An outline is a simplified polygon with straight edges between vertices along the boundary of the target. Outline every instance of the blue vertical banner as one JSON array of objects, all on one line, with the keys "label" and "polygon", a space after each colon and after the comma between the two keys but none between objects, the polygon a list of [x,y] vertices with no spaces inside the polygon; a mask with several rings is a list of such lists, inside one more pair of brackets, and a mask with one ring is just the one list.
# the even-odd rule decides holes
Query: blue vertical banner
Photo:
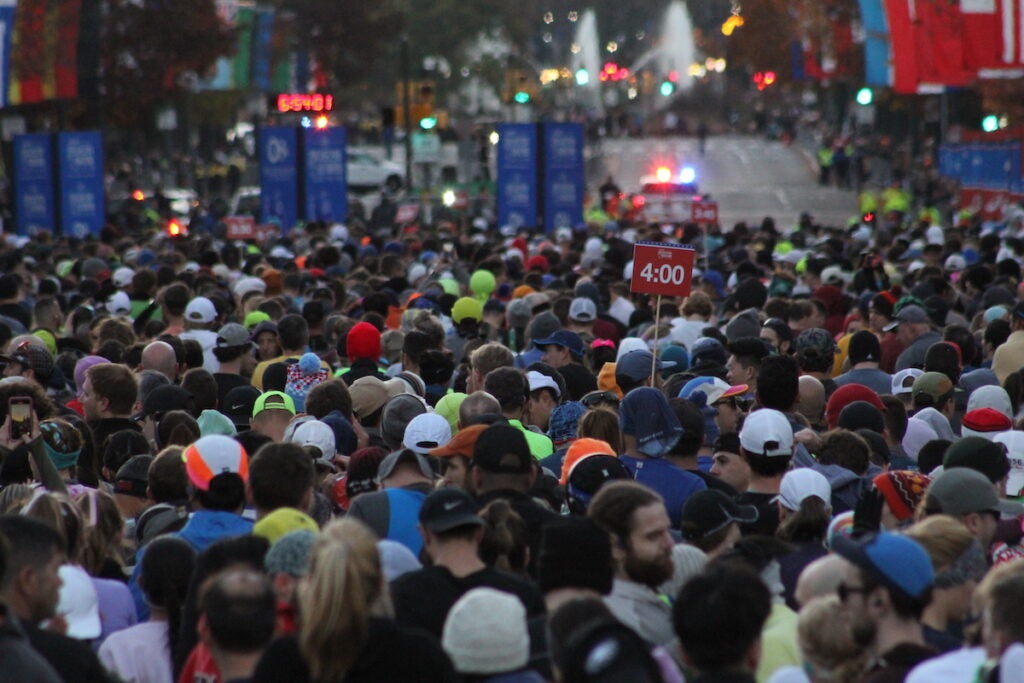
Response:
[{"label": "blue vertical banner", "polygon": [[13,144],[15,223],[18,235],[34,235],[43,230],[55,232],[57,225],[55,209],[53,154],[53,136],[47,133],[15,135]]},{"label": "blue vertical banner", "polygon": [[544,123],[543,129],[544,172],[543,179],[544,230],[549,233],[559,227],[574,227],[583,221],[583,199],[585,189],[583,143],[583,129],[581,124],[571,123]]},{"label": "blue vertical banner", "polygon": [[261,127],[258,144],[259,152],[261,199],[260,218],[262,223],[279,222],[282,232],[286,232],[294,226],[298,218],[298,142],[296,128],[282,127]]},{"label": "blue vertical banner", "polygon": [[537,168],[538,164],[537,129],[534,124],[499,124],[496,129],[499,136],[497,155],[497,196],[498,226],[517,227],[536,227],[538,210],[538,187]]},{"label": "blue vertical banner", "polygon": [[865,63],[865,84],[869,86],[884,87],[892,84],[892,68],[890,62],[891,39],[882,0],[859,0],[862,24],[865,37],[864,47]]},{"label": "blue vertical banner", "polygon": [[5,107],[10,104],[9,97],[11,79],[10,74],[12,40],[15,27],[15,16],[17,0],[0,0],[0,107]]},{"label": "blue vertical banner", "polygon": [[312,128],[303,128],[303,175],[305,220],[344,221],[347,215],[346,140],[346,131],[343,126],[320,129]]},{"label": "blue vertical banner", "polygon": [[270,88],[272,38],[274,18],[274,13],[272,9],[258,8],[255,15],[255,28],[252,47],[252,85],[259,90],[266,90]]},{"label": "blue vertical banner", "polygon": [[106,223],[103,144],[102,133],[95,132],[67,132],[58,134],[58,148],[61,224],[62,234],[83,237],[91,233],[97,235]]}]

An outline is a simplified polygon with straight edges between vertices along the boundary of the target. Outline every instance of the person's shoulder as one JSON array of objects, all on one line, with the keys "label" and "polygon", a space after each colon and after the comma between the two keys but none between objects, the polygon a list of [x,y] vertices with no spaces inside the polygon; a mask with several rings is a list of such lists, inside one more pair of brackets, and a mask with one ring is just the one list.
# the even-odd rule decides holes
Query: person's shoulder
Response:
[{"label": "person's shoulder", "polygon": [[293,635],[286,635],[274,639],[265,649],[255,670],[252,679],[253,683],[276,683],[283,680],[301,683],[310,679],[308,667],[302,655],[297,638]]}]

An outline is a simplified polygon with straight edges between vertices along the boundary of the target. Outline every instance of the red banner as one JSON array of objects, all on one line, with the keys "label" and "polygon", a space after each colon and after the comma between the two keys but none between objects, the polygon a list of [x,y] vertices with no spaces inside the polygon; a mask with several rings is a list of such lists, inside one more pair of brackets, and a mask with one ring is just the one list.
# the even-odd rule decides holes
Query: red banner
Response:
[{"label": "red banner", "polygon": [[55,56],[54,76],[55,82],[55,97],[60,98],[78,98],[78,54],[79,28],[81,16],[81,0],[60,0],[58,4],[59,8],[56,31],[58,37]]},{"label": "red banner", "polygon": [[961,188],[959,195],[959,208],[979,215],[984,220],[998,221],[1004,219],[1005,209],[1024,200],[1024,194],[1011,192],[1006,190],[991,190],[976,188]]},{"label": "red banner", "polygon": [[637,293],[671,296],[688,296],[691,290],[692,276],[696,253],[692,248],[675,245],[656,243],[638,243],[634,245],[631,291]]}]

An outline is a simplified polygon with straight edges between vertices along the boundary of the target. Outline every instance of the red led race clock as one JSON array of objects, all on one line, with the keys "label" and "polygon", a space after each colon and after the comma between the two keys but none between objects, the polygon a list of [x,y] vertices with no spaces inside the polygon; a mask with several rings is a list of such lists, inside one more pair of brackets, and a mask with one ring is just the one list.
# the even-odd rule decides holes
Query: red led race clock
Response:
[{"label": "red led race clock", "polygon": [[328,112],[333,110],[334,99],[333,95],[317,93],[293,93],[278,95],[276,99],[277,110],[282,113],[297,112]]}]

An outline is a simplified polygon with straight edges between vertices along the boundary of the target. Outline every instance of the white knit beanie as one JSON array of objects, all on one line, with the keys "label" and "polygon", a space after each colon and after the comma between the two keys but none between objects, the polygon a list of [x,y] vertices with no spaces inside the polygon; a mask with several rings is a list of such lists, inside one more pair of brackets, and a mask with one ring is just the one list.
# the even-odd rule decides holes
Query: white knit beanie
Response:
[{"label": "white knit beanie", "polygon": [[466,593],[457,601],[448,614],[443,631],[442,645],[458,672],[464,674],[498,674],[512,672],[525,667],[529,657],[529,641],[525,608],[516,596],[490,588],[477,588]]}]

